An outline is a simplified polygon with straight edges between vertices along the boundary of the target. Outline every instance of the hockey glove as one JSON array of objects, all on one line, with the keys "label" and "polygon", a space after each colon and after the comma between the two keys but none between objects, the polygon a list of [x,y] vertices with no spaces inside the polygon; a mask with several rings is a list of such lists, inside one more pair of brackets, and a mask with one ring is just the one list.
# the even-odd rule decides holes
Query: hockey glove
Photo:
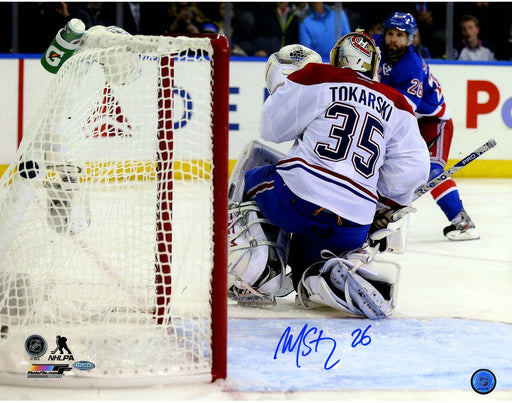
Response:
[{"label": "hockey glove", "polygon": [[382,208],[378,209],[374,217],[374,219],[369,231],[368,238],[368,243],[372,248],[378,246],[379,252],[385,252],[388,248],[387,237],[397,231],[396,228],[387,228],[392,224],[400,220],[406,215],[417,211],[415,207],[408,206],[397,209],[392,209],[384,205]]}]

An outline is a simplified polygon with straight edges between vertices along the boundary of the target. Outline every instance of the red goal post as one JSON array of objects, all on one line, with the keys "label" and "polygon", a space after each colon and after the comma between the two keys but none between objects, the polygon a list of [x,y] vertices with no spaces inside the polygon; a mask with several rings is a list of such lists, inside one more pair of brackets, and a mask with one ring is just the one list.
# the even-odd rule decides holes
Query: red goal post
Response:
[{"label": "red goal post", "polygon": [[212,34],[212,43],[214,50],[214,58],[217,66],[213,73],[214,92],[213,107],[213,131],[214,135],[213,144],[213,163],[214,201],[213,205],[214,213],[214,271],[212,281],[212,317],[216,319],[212,321],[213,330],[212,343],[212,350],[215,351],[212,367],[212,380],[226,378],[227,372],[227,302],[226,298],[227,276],[227,227],[229,160],[229,53],[229,44],[226,37]]},{"label": "red goal post", "polygon": [[[212,380],[225,378],[227,369],[227,305],[226,300],[227,268],[227,211],[228,201],[227,196],[228,192],[229,162],[229,59],[230,50],[226,36],[217,34],[187,34],[188,37],[195,38],[205,37],[210,39],[213,49],[213,58],[215,65],[212,74],[213,97],[212,114],[213,172],[213,180],[214,196],[213,200],[214,218],[214,265],[212,281],[212,317],[216,317],[212,322],[213,331],[212,338],[212,350],[216,352],[213,357],[212,370]],[[177,37],[181,34],[168,34],[168,36]]]}]

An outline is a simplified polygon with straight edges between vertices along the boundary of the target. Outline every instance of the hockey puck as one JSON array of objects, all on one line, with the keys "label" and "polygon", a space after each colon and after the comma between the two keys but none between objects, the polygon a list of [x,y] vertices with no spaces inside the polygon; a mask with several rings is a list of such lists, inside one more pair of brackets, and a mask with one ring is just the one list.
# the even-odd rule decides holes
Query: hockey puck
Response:
[{"label": "hockey puck", "polygon": [[38,176],[40,171],[39,170],[39,165],[34,161],[30,161],[22,162],[18,165],[18,170],[21,177],[28,179],[32,179]]}]

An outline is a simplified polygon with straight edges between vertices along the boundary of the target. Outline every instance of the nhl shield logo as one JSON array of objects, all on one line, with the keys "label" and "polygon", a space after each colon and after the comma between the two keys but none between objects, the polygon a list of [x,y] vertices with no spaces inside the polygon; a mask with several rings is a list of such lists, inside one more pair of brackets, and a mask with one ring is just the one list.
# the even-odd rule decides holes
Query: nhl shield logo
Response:
[{"label": "nhl shield logo", "polygon": [[25,342],[25,350],[30,357],[34,358],[38,358],[42,356],[46,352],[47,348],[47,343],[43,337],[39,335],[35,334],[28,337]]}]

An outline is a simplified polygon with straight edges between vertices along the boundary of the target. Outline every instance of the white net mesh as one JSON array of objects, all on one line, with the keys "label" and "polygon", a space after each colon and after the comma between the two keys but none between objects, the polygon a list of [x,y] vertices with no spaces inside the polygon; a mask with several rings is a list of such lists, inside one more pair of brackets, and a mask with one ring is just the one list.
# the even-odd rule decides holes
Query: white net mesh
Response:
[{"label": "white net mesh", "polygon": [[[70,365],[62,379],[98,378],[112,381],[129,379],[131,384],[147,377],[209,373],[211,365],[211,326],[210,285],[212,265],[212,82],[212,51],[210,41],[204,38],[144,37],[118,34],[101,27],[94,27],[87,33],[82,46],[63,66],[56,76],[41,107],[26,130],[17,155],[0,182],[0,375],[21,374],[26,378],[28,371],[41,369],[36,364],[57,363]],[[26,353],[26,339],[33,334],[40,335],[48,344],[47,352],[38,358]],[[65,336],[73,357],[50,353],[57,347],[56,336]],[[94,362],[94,370],[80,371],[71,366],[75,361]]]}]

